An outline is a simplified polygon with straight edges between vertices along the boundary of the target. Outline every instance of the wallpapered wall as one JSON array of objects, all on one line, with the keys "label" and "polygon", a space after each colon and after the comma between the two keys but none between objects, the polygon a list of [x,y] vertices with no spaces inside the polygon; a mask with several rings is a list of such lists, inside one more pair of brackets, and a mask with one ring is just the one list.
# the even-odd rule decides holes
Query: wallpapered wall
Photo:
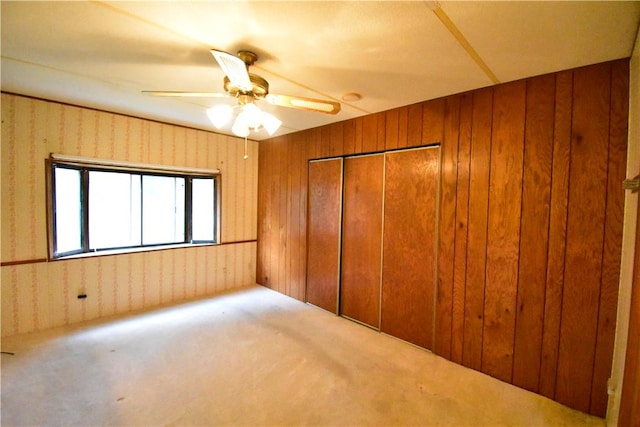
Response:
[{"label": "wallpapered wall", "polygon": [[[255,284],[257,220],[257,183],[258,151],[257,142],[249,142],[249,159],[243,160],[243,140],[218,134],[10,94],[2,94],[1,211],[1,262],[2,337],[179,301],[234,288]],[[221,245],[182,248],[47,262],[47,228],[45,162],[50,153],[134,162],[221,170]],[[81,289],[89,296],[83,300],[76,298]]]}]

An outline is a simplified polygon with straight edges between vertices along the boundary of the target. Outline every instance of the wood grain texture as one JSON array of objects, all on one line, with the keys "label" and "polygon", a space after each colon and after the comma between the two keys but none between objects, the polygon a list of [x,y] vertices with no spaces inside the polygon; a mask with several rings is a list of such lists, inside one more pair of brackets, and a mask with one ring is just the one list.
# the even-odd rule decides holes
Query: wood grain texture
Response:
[{"label": "wood grain texture", "polygon": [[441,143],[443,139],[444,131],[445,105],[447,99],[451,99],[451,97],[447,98],[441,98],[425,102],[423,105],[422,130],[422,143],[427,145],[432,144]]},{"label": "wood grain texture", "polygon": [[372,153],[378,151],[377,145],[378,143],[378,116],[375,114],[371,114],[363,117],[362,119],[363,129],[363,135],[362,150],[359,152],[366,153]]},{"label": "wood grain texture", "polygon": [[408,107],[407,129],[407,147],[415,147],[424,145],[422,138],[423,124],[422,126],[423,114],[423,103],[414,104]]},{"label": "wood grain texture", "polygon": [[440,210],[438,248],[438,268],[437,283],[435,333],[434,351],[439,355],[448,359],[451,357],[452,328],[453,268],[455,245],[455,220],[458,153],[459,102],[455,103],[447,102],[447,114],[444,124],[444,136],[446,140],[442,150],[441,158]]},{"label": "wood grain texture", "polygon": [[330,156],[338,156],[344,154],[344,147],[343,143],[344,139],[344,131],[343,122],[337,122],[329,126],[330,134]]},{"label": "wood grain texture", "polygon": [[570,161],[572,96],[573,74],[570,70],[556,74],[555,103],[555,114],[553,144],[552,173],[547,266],[542,343],[539,384],[539,392],[546,397],[554,398],[557,373],[557,360],[558,350],[564,276],[564,268]]},{"label": "wood grain texture", "polygon": [[390,150],[394,149],[398,147],[398,138],[399,116],[399,109],[394,109],[386,112],[385,139],[385,149]]},{"label": "wood grain texture", "polygon": [[398,109],[398,131],[397,148],[403,148],[408,146],[408,142],[409,134],[408,136],[409,118],[409,106],[405,106]]},{"label": "wood grain texture", "polygon": [[[454,272],[451,319],[452,327],[451,360],[462,365],[462,358],[464,343],[465,302],[466,288],[467,260],[468,235],[470,168],[473,99],[471,95],[463,95],[460,100],[460,111],[458,145],[457,186],[455,226],[455,247]],[[448,140],[447,134],[444,138]]]},{"label": "wood grain texture", "polygon": [[522,185],[526,86],[524,81],[497,86],[494,93],[489,202],[487,245],[485,316],[483,333],[482,370],[490,375],[508,382],[512,380],[512,371],[514,344],[516,297],[518,282],[518,273]]},{"label": "wood grain texture", "polygon": [[[300,267],[301,259],[300,254],[301,248],[300,239],[305,233],[300,231],[300,209],[301,201],[298,195],[302,192],[300,182],[303,169],[298,166],[300,159],[302,150],[298,149],[297,144],[291,141],[290,160],[292,165],[290,170],[288,184],[288,194],[295,196],[289,198],[288,208],[289,208],[288,216],[289,220],[287,226],[287,244],[290,249],[289,256],[289,266],[287,274],[287,279],[290,283],[294,283],[300,280],[304,280],[300,277]],[[305,300],[305,294],[300,292],[298,288],[294,287],[291,292],[298,299]]]},{"label": "wood grain texture", "polygon": [[288,160],[289,151],[288,136],[282,137],[283,143],[278,145],[276,149],[277,162],[278,166],[276,169],[277,172],[276,185],[274,189],[274,199],[277,200],[277,215],[278,220],[274,235],[276,243],[275,250],[271,250],[271,262],[275,273],[275,290],[282,293],[290,292],[290,284],[286,280],[287,254],[286,233],[288,217],[288,213],[287,204],[289,200],[287,192],[287,187],[289,168],[290,164]]},{"label": "wood grain texture", "polygon": [[[484,364],[498,363],[491,371],[518,384],[552,398],[593,413],[601,412],[601,390],[611,355],[608,334],[613,327],[611,309],[617,285],[612,286],[620,243],[615,223],[610,223],[622,207],[617,196],[609,197],[617,179],[615,169],[625,162],[615,144],[626,144],[623,128],[627,101],[623,86],[629,82],[624,70],[629,60],[619,60],[434,100],[342,122],[342,153],[338,153],[340,142],[334,141],[328,152],[337,156],[417,146],[436,139],[442,122],[440,207],[435,353],[481,371]],[[273,282],[283,268],[283,291],[300,299],[304,294],[306,272],[298,273],[306,261],[274,262],[278,256],[299,257],[306,238],[296,239],[296,231],[306,219],[306,211],[297,224],[307,197],[285,204],[285,215],[281,215],[281,191],[293,198],[306,193],[306,182],[296,187],[297,176],[306,177],[306,163],[295,160],[302,150],[306,158],[323,158],[322,127],[260,142],[261,163],[279,167],[283,155],[275,143],[291,145],[285,153],[291,165],[277,172],[260,173],[260,210],[269,218],[259,221],[259,260],[271,263],[257,268]],[[514,173],[513,146],[505,143],[511,128],[521,126],[526,137],[525,145],[519,147],[521,168]],[[579,305],[575,299],[582,286],[577,267],[580,252],[591,278],[585,296]],[[509,85],[526,85],[526,97],[514,102],[503,93]],[[582,133],[583,124],[590,129],[603,128],[597,142],[586,142]],[[572,354],[590,346],[589,361],[571,362]],[[592,216],[592,198],[601,200],[601,215],[582,221],[581,216]],[[591,313],[581,334],[575,333],[579,317]],[[587,407],[577,405],[582,400],[566,397],[586,390]],[[598,95],[603,86],[612,89],[607,100]],[[601,99],[601,110],[591,108],[594,96]],[[323,133],[329,139],[341,133],[333,128]],[[282,191],[280,173],[291,174]],[[612,76],[593,71],[603,67],[612,69]],[[149,146],[155,156],[167,147]],[[600,230],[599,246],[593,242],[594,230]],[[502,202],[518,212],[502,212]],[[597,123],[610,114],[611,120],[602,127]],[[589,377],[574,383],[573,374]],[[574,97],[574,74],[580,87]],[[542,218],[548,210],[547,232]],[[286,230],[284,241],[280,239],[280,227]],[[292,246],[282,253],[281,244]],[[152,139],[161,133],[151,129]],[[605,140],[605,147],[593,148]],[[488,248],[492,258],[487,262]]]},{"label": "wood grain texture", "polygon": [[344,187],[342,249],[342,259],[340,309],[341,314],[374,327],[379,328],[380,293],[381,277],[382,217],[384,165],[384,155],[376,155],[346,158],[344,162]]},{"label": "wood grain texture", "polygon": [[307,256],[306,301],[333,313],[338,314],[338,297],[340,266],[341,210],[342,194],[342,159],[310,162],[308,167],[309,175],[307,237],[308,241]]},{"label": "wood grain texture", "polygon": [[537,392],[539,385],[540,365],[542,342],[547,263],[550,196],[551,190],[551,172],[553,144],[555,87],[555,76],[548,75],[527,81],[525,144],[522,196],[521,228],[515,337],[513,371],[513,383],[526,389]]},{"label": "wood grain texture", "polygon": [[381,317],[381,331],[428,349],[432,349],[435,290],[437,207],[439,148],[429,148],[406,151],[400,151],[386,154],[385,170],[384,221]]},{"label": "wood grain texture", "polygon": [[620,184],[626,177],[627,134],[629,83],[628,85],[629,65],[628,61],[611,62],[611,84],[608,157],[607,172],[607,191],[601,283],[600,291],[597,334],[591,395],[590,412],[605,417],[608,399],[607,381],[611,373],[612,360],[615,335],[618,295],[618,284],[620,279],[621,247],[623,224],[624,190]]},{"label": "wood grain texture", "polygon": [[487,223],[489,188],[489,177],[491,157],[491,137],[493,101],[493,90],[485,89],[473,93],[473,98],[469,198],[468,239],[465,298],[464,344],[463,349],[463,365],[477,370],[481,370],[482,360],[485,286]]},{"label": "wood grain texture", "polygon": [[386,112],[375,113],[377,120],[377,128],[376,126],[377,134],[377,140],[376,151],[383,152],[385,149],[386,141],[385,143],[386,131]]},{"label": "wood grain texture", "polygon": [[346,155],[355,154],[355,148],[356,128],[354,120],[344,121],[343,128],[343,153],[340,154]]},{"label": "wood grain texture", "polygon": [[609,126],[610,66],[606,64],[574,70],[573,106],[570,179],[565,268],[556,395],[557,401],[585,412],[589,412],[595,354],[602,262],[607,183],[607,163]]}]

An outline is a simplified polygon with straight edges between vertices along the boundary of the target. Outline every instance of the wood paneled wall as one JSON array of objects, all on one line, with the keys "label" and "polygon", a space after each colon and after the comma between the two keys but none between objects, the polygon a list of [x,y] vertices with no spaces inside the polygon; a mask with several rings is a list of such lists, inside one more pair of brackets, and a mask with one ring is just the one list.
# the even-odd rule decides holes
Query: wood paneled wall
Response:
[{"label": "wood paneled wall", "polygon": [[[2,337],[183,300],[255,283],[257,220],[257,182],[258,150],[256,142],[249,142],[249,160],[242,160],[243,140],[198,130],[8,94],[2,94],[2,248],[1,257]],[[144,163],[215,169],[221,169],[221,240],[225,245],[195,247],[47,262],[45,159],[52,153]],[[89,296],[81,301],[76,297],[82,288]]]},{"label": "wood paneled wall", "polygon": [[607,402],[606,382],[610,373],[616,315],[624,194],[620,183],[625,178],[628,108],[628,63],[625,59],[523,80],[399,108],[260,142],[257,277],[258,283],[304,301],[306,241],[307,160],[311,159],[442,143],[435,352],[448,359],[541,394],[580,410],[604,416]]}]

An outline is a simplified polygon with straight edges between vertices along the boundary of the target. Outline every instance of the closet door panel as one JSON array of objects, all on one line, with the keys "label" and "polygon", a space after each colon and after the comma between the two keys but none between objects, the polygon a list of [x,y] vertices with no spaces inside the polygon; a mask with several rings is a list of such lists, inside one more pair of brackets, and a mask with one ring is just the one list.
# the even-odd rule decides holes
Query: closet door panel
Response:
[{"label": "closet door panel", "polygon": [[387,153],[386,163],[383,255],[382,306],[381,331],[428,349],[432,349],[435,287],[436,249],[435,249],[437,225],[436,221],[439,148],[431,148]]},{"label": "closet door panel", "polygon": [[309,162],[308,173],[308,217],[307,222],[308,232],[306,301],[312,304],[334,313],[338,314],[338,297],[340,262],[341,207],[342,199],[342,159],[331,159],[333,160],[315,161]]},{"label": "closet door panel", "polygon": [[342,247],[341,314],[379,329],[382,221],[383,182],[384,178],[384,155],[373,155],[345,159],[344,168],[343,236]]}]

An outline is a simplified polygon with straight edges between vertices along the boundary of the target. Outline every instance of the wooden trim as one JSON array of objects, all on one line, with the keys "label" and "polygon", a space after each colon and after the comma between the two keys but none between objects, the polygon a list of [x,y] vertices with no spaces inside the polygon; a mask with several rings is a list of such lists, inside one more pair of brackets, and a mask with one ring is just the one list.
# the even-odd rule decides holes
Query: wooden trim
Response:
[{"label": "wooden trim", "polygon": [[217,176],[221,175],[221,169],[212,169],[165,165],[157,164],[150,164],[138,162],[133,162],[80,156],[76,156],[54,153],[50,153],[49,158],[52,163],[60,163],[92,169],[104,169],[108,171],[143,172],[185,175],[198,177],[205,176]]},{"label": "wooden trim", "polygon": [[35,259],[9,261],[0,263],[1,268],[2,267],[9,266],[22,265],[29,264],[44,263],[48,261],[47,258],[37,258]]},{"label": "wooden trim", "polygon": [[447,29],[456,39],[474,61],[492,82],[494,84],[500,84],[499,80],[489,67],[458,28],[451,20],[448,16],[436,2],[436,6],[432,9],[434,13]]},{"label": "wooden trim", "polygon": [[[640,226],[636,227],[636,237],[632,287],[631,294],[631,302],[628,337],[622,385],[621,399],[618,425],[623,426],[640,426],[640,308]],[[640,224],[640,209],[638,209],[637,217],[639,226]],[[640,202],[636,202],[640,207]]]},{"label": "wooden trim", "polygon": [[252,243],[257,242],[257,239],[247,239],[249,240],[234,241],[226,242],[222,242],[216,245],[211,245],[213,246],[217,246],[230,245],[237,244]]},{"label": "wooden trim", "polygon": [[207,246],[220,246],[240,244],[251,243],[257,243],[257,239],[251,239],[249,240],[234,241],[215,244],[194,244],[196,245],[186,244],[183,246],[175,247],[159,248],[115,253],[93,253],[83,256],[62,258],[54,259],[40,258],[24,260],[8,261],[0,263],[0,267],[30,264],[76,260],[86,258],[90,258],[106,256],[123,255],[137,253],[163,251],[175,249],[186,249]]}]

